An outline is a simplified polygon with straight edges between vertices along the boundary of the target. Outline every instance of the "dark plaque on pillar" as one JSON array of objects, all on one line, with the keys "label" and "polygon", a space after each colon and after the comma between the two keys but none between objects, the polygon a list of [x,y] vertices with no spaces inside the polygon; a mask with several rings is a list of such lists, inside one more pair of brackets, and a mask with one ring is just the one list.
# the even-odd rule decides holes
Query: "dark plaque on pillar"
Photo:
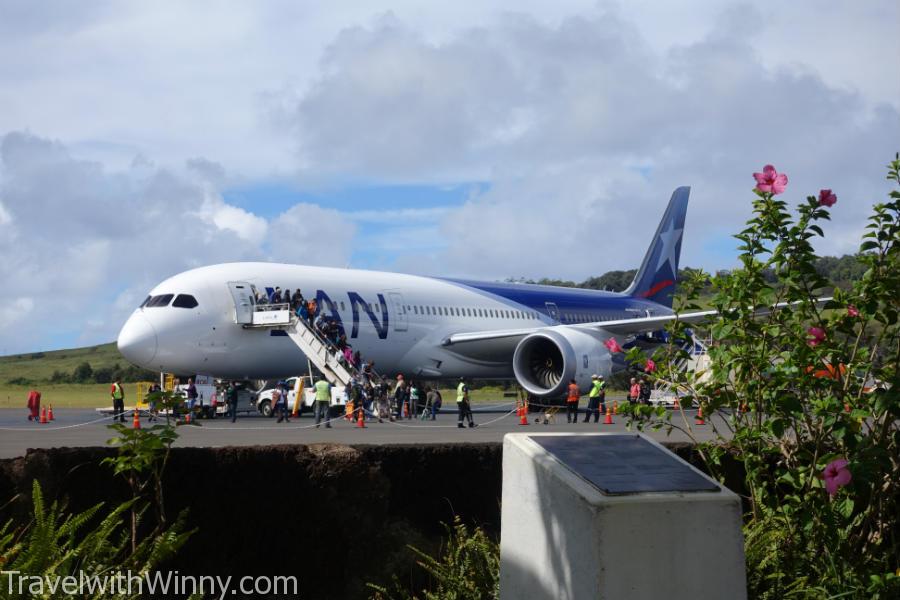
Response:
[{"label": "dark plaque on pillar", "polygon": [[652,492],[718,492],[720,487],[696,472],[674,454],[636,435],[624,434],[620,435],[595,435],[530,436],[530,439],[552,454],[572,471],[607,495],[623,495]]}]

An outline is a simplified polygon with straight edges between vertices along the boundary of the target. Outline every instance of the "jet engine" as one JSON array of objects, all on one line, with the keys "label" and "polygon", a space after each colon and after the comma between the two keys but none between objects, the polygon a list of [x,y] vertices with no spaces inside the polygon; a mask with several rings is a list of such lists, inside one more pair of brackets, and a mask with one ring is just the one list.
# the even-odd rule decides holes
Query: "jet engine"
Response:
[{"label": "jet engine", "polygon": [[611,355],[603,344],[605,337],[601,334],[565,326],[558,326],[539,330],[523,338],[516,347],[513,358],[513,371],[518,383],[529,393],[543,397],[564,395],[571,379],[575,379],[581,391],[586,392],[590,387],[592,373],[608,376],[611,371]]}]

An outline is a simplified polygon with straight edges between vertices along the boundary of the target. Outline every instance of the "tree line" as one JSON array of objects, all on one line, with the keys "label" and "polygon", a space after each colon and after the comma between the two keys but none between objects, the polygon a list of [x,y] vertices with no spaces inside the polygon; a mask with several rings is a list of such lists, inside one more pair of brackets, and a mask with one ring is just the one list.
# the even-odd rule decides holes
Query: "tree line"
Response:
[{"label": "tree line", "polygon": [[[638,269],[614,270],[599,276],[590,277],[581,282],[549,278],[542,278],[537,280],[522,278],[509,278],[506,282],[512,282],[569,287],[620,292],[626,289],[634,279]],[[817,272],[837,287],[848,289],[851,283],[860,279],[867,268],[857,254],[849,254],[839,257],[827,256],[818,258],[815,262],[814,266]],[[690,267],[679,269],[678,280],[685,280],[688,273],[698,271]],[[772,269],[767,269],[764,275],[769,283],[777,282],[777,277]]]}]

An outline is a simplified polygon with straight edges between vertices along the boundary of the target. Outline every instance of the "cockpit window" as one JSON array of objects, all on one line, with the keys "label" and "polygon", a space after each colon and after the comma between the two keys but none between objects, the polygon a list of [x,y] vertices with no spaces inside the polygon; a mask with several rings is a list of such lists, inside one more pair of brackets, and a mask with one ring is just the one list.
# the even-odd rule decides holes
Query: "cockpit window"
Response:
[{"label": "cockpit window", "polygon": [[146,299],[140,304],[139,308],[142,308],[146,306],[151,299],[152,297],[148,295]]},{"label": "cockpit window", "polygon": [[163,307],[168,306],[171,301],[173,297],[173,294],[164,294],[151,297],[144,307]]},{"label": "cockpit window", "polygon": [[175,299],[172,305],[173,307],[177,307],[189,309],[193,308],[198,306],[198,302],[193,296],[185,294],[179,294]]}]

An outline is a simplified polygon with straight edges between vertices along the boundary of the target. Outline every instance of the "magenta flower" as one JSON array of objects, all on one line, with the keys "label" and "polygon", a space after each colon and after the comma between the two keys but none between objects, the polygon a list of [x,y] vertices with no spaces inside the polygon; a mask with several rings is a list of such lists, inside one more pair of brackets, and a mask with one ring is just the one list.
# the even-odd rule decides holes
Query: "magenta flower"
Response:
[{"label": "magenta flower", "polygon": [[815,346],[821,343],[825,340],[826,334],[824,330],[818,327],[811,327],[806,331],[811,337],[807,341],[810,346]]},{"label": "magenta flower", "polygon": [[620,346],[614,338],[608,338],[603,344],[608,348],[610,352],[614,353],[618,353],[623,352],[622,348]]},{"label": "magenta flower", "polygon": [[848,305],[847,310],[847,315],[850,317],[855,318],[859,316],[859,310],[853,305]]},{"label": "magenta flower", "polygon": [[754,173],[753,175],[757,183],[757,190],[764,193],[780,194],[784,191],[788,182],[787,174],[778,173],[772,165],[766,165],[763,169],[763,173]]},{"label": "magenta flower", "polygon": [[655,372],[656,368],[655,362],[651,359],[647,359],[645,367],[645,372],[650,373]]},{"label": "magenta flower", "polygon": [[833,461],[826,466],[823,472],[826,490],[831,497],[835,496],[839,488],[846,486],[852,480],[852,476],[846,465],[850,463],[845,459],[841,458]]},{"label": "magenta flower", "polygon": [[837,198],[835,194],[829,189],[821,189],[819,195],[818,202],[820,206],[824,206],[831,207],[837,202]]}]

